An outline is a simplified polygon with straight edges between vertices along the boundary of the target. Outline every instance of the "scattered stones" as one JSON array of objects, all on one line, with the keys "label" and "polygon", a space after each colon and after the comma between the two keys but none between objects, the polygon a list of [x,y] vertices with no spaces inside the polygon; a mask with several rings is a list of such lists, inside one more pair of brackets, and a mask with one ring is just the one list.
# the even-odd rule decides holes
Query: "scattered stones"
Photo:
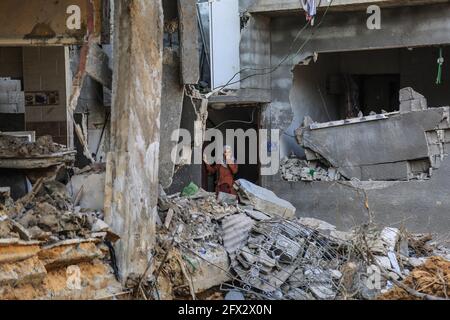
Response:
[{"label": "scattered stones", "polygon": [[336,169],[331,167],[329,168],[324,167],[315,162],[303,160],[296,158],[284,158],[281,162],[281,175],[284,180],[295,182],[298,181],[330,181],[343,180],[340,174]]},{"label": "scattered stones", "polygon": [[48,155],[59,152],[66,151],[66,147],[58,144],[54,143],[51,136],[42,136],[37,139],[36,142],[31,142],[25,141],[22,138],[9,135],[0,134],[0,157],[24,157],[37,156]]},{"label": "scattered stones", "polygon": [[[101,220],[102,212],[75,208],[66,190],[66,186],[56,181],[39,179],[34,185],[32,191],[17,201],[10,200],[8,193],[2,193],[3,197],[0,201],[3,205],[0,214],[0,299],[40,299],[60,297],[66,299],[75,299],[82,296],[88,299],[94,297],[98,294],[114,293],[122,290],[121,286],[115,278],[114,271],[107,265],[111,262],[110,249],[102,241],[109,241],[114,242],[118,240],[118,236],[114,234],[107,224]],[[80,289],[74,290],[68,289],[66,283],[68,275],[66,268],[71,267],[73,272],[77,272],[82,266],[86,266],[85,270],[93,274],[80,275],[86,282],[77,284]],[[61,282],[56,287],[52,286],[58,281]]]}]

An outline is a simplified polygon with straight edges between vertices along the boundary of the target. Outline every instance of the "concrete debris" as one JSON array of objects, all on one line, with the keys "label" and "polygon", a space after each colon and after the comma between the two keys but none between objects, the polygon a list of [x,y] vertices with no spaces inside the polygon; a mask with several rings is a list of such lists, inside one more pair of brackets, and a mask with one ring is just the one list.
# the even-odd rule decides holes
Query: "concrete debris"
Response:
[{"label": "concrete debris", "polygon": [[79,208],[74,209],[70,198],[66,190],[66,186],[56,181],[45,181],[47,182],[37,183],[33,191],[29,194],[15,202],[14,206],[10,208],[7,214],[11,222],[11,232],[9,236],[13,237],[17,237],[23,240],[38,240],[48,244],[68,239],[89,238],[91,234],[101,231],[106,231],[112,233],[108,226],[102,221],[102,212],[90,210],[83,211]]},{"label": "concrete debris", "polygon": [[217,200],[218,198],[219,203],[223,203],[225,204],[232,205],[237,203],[237,196],[231,194],[220,192],[218,194]]},{"label": "concrete debris", "polygon": [[447,299],[450,295],[450,261],[449,261],[441,257],[434,256],[429,258],[422,264],[414,268],[406,278],[401,282],[407,287],[412,289],[419,294],[415,295],[399,287],[398,286],[387,292],[377,298],[381,300],[419,300],[424,298],[420,294],[425,294],[434,297]]},{"label": "concrete debris", "polygon": [[[449,254],[444,247],[430,244],[431,238],[426,238],[422,235],[412,235],[403,230],[389,227],[379,229],[372,225],[365,225],[348,232],[338,231],[336,227],[324,221],[312,218],[285,219],[249,205],[248,198],[239,198],[240,202],[229,205],[217,199],[217,195],[200,189],[196,195],[183,197],[178,194],[170,196],[160,192],[158,211],[161,221],[167,221],[170,214],[170,223],[159,227],[157,252],[154,270],[163,270],[157,279],[150,280],[157,284],[160,299],[193,298],[211,290],[237,292],[245,299],[302,299],[306,300],[359,299],[374,299],[392,288],[392,283],[381,277],[379,289],[369,285],[372,270],[384,270],[392,277],[403,280],[424,259],[420,252],[444,257]],[[150,296],[156,294],[150,289]],[[239,183],[241,189],[245,183]],[[266,192],[253,193],[259,195]]]},{"label": "concrete debris", "polygon": [[[448,153],[447,151],[449,124],[448,120],[449,108],[443,107],[427,108],[425,98],[410,88],[400,89],[400,112],[394,112],[358,118],[304,125],[296,130],[297,141],[305,151],[306,161],[285,159],[283,164],[282,175],[287,180],[298,181],[331,180],[343,177],[347,180],[374,181],[402,181],[430,179],[436,170],[440,168]],[[324,170],[318,173],[318,178],[313,177],[313,172],[309,173],[308,168],[312,170],[318,167]],[[338,172],[340,176],[334,176],[334,172]],[[409,141],[415,141],[412,145]]]},{"label": "concrete debris", "polygon": [[[103,212],[75,207],[65,185],[55,180],[45,180],[40,178],[29,193],[16,201],[11,200],[7,192],[2,192],[0,219],[0,299],[75,299],[80,298],[91,299],[116,293],[123,290],[116,278],[117,271],[112,267],[114,259],[106,242],[115,242],[119,238],[103,220]],[[68,283],[71,271],[79,276],[74,283]],[[81,275],[79,270],[84,270],[85,274]]]},{"label": "concrete debris", "polygon": [[246,299],[245,298],[244,296],[240,291],[234,290],[230,290],[225,296],[225,300],[241,301]]},{"label": "concrete debris", "polygon": [[[380,288],[376,290],[371,290],[370,298],[375,298],[381,295],[381,298],[386,297],[386,293],[393,287],[390,278],[397,280],[405,279],[404,284],[416,291],[417,287],[411,286],[411,282],[407,281],[414,270],[424,265],[429,257],[438,257],[444,261],[448,261],[450,250],[443,245],[433,243],[431,235],[412,234],[393,228],[385,228],[378,230],[373,227],[368,227],[364,232],[358,231],[352,239],[353,245],[363,252],[367,253],[366,258],[373,257],[374,263],[370,268],[375,271],[383,275]],[[392,299],[398,292],[397,288],[393,290]],[[401,250],[401,246],[406,244],[406,249]],[[397,296],[396,299],[402,299],[405,297]],[[368,291],[366,286],[363,290]],[[442,291],[441,293],[436,296],[442,296]],[[363,235],[363,240],[360,236]]]},{"label": "concrete debris", "polygon": [[37,156],[48,155],[64,151],[68,151],[65,146],[54,143],[51,136],[42,136],[37,139],[36,142],[30,142],[22,138],[9,135],[1,134],[0,137],[0,158],[15,157],[28,157]]},{"label": "concrete debris", "polygon": [[335,240],[326,238],[315,231],[296,222],[282,219],[274,219],[269,221],[263,221],[256,223],[252,230],[247,244],[239,250],[239,254],[231,264],[233,269],[239,277],[243,288],[247,290],[251,288],[259,298],[274,299],[333,299],[338,293],[337,289],[339,278],[336,271],[346,260],[344,254],[338,252],[343,245]]},{"label": "concrete debris", "polygon": [[230,254],[232,254],[247,241],[248,235],[255,221],[245,214],[234,214],[236,215],[227,216],[222,220],[223,244],[226,250]]},{"label": "concrete debris", "polygon": [[263,212],[268,214],[274,217],[293,218],[295,215],[295,208],[292,204],[287,201],[282,199],[277,196],[271,191],[256,185],[244,179],[240,179],[235,182],[237,188],[239,199],[242,203],[246,204],[251,205],[256,209]]},{"label": "concrete debris", "polygon": [[281,162],[281,174],[284,180],[296,182],[297,181],[329,181],[344,180],[336,169],[331,167],[327,168],[320,164],[316,161],[309,161],[303,160],[296,158],[284,158]]}]

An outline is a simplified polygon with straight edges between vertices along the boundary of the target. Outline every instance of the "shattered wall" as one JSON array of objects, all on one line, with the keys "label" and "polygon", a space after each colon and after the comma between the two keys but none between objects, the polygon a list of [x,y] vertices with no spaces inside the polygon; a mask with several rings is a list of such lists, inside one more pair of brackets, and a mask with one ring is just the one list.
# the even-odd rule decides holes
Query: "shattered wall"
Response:
[{"label": "shattered wall", "polygon": [[[293,89],[293,84],[305,87],[302,77],[297,77],[295,83],[292,71],[298,63],[318,52],[320,66],[323,53],[447,44],[450,43],[450,23],[448,19],[450,8],[447,4],[435,4],[424,6],[389,8],[383,8],[382,29],[374,31],[366,28],[366,11],[338,12],[329,11],[320,28],[315,30],[313,37],[298,54],[292,55],[271,74],[271,102],[262,116],[264,127],[289,131],[282,137],[281,156],[289,154],[292,149],[301,156],[302,150],[296,147],[294,135],[288,132],[298,126],[292,122],[301,121],[300,114],[306,98]],[[331,222],[345,228],[367,220],[367,210],[364,205],[366,192],[369,197],[369,204],[378,221],[386,223],[404,223],[416,231],[434,231],[443,233],[449,230],[448,220],[443,213],[450,207],[445,195],[448,184],[443,176],[447,176],[450,168],[449,161],[444,161],[437,174],[427,181],[393,182],[366,182],[366,191],[335,182],[285,182],[278,176],[262,176],[262,185],[278,194],[282,194],[297,207],[297,216],[314,216]],[[304,20],[295,15],[271,17],[271,65],[275,66],[290,53],[290,46],[297,33],[303,26]],[[421,49],[415,49],[410,52],[406,52],[402,61],[395,69],[406,68],[402,81],[407,87],[416,79],[422,77],[420,83],[422,92],[428,90],[435,79],[431,79],[433,74],[430,70],[432,63],[436,67],[436,57],[425,64]],[[429,105],[435,107],[449,105],[445,95],[432,94],[433,99],[445,98]],[[294,51],[311,36],[311,31],[305,31],[300,36]],[[361,59],[360,64],[368,68],[373,68],[373,58]],[[381,66],[383,70],[390,68],[389,60]],[[321,101],[316,91],[312,100]],[[328,116],[320,112],[319,122]],[[425,69],[428,77],[423,77]],[[355,62],[351,58],[346,62]],[[314,106],[317,110],[321,105]],[[430,84],[422,87],[426,83]]]},{"label": "shattered wall", "polygon": [[[427,97],[429,107],[438,107],[447,105],[450,100],[450,83],[444,80],[442,85],[436,85],[436,59],[439,49],[432,47],[423,47],[410,50],[406,48],[395,49],[357,51],[319,54],[317,62],[311,62],[307,65],[296,65],[293,72],[293,82],[290,99],[294,115],[293,121],[287,130],[287,134],[294,135],[294,131],[302,124],[304,116],[310,116],[314,122],[325,122],[344,118],[343,106],[340,99],[345,96],[341,80],[344,74],[355,75],[398,75],[400,83],[400,88],[411,87]],[[303,156],[303,150],[294,140],[287,137],[286,143],[288,152],[293,152],[299,156]],[[450,59],[450,47],[443,46],[444,59]],[[362,105],[366,110],[365,115],[374,110],[378,105]],[[399,102],[397,102],[394,110],[399,110]]]},{"label": "shattered wall", "polygon": [[270,188],[277,194],[281,194],[296,207],[296,215],[302,217],[312,217],[324,220],[337,226],[342,229],[347,230],[359,224],[367,222],[370,217],[366,205],[369,207],[374,222],[398,227],[405,226],[412,232],[428,232],[437,233],[443,236],[447,235],[450,228],[450,223],[447,212],[450,207],[448,192],[450,185],[448,177],[450,170],[450,161],[445,161],[435,176],[431,180],[417,181],[382,181],[354,183],[346,182],[291,182],[283,181],[281,177],[277,176],[270,177],[266,184]]},{"label": "shattered wall", "polygon": [[139,276],[143,274],[150,260],[155,239],[155,220],[158,191],[158,160],[159,154],[161,90],[162,86],[163,31],[162,6],[159,0],[152,1],[140,0],[126,1],[122,0],[115,3],[116,32],[114,42],[114,69],[112,119],[111,148],[112,152],[108,154],[105,196],[105,218],[122,239],[117,247],[118,268],[124,282],[130,275]]},{"label": "shattered wall", "polygon": [[[434,5],[383,9],[382,28],[375,32],[366,28],[367,15],[365,11],[343,12],[329,12],[320,27],[314,31],[314,35],[298,54],[293,54],[275,71],[271,75],[272,101],[267,110],[270,114],[272,127],[284,130],[289,127],[293,119],[293,112],[288,93],[292,90],[293,77],[292,70],[294,65],[317,52],[323,52],[332,52],[417,46],[446,44],[450,43],[449,31],[450,27],[447,17],[450,13],[450,7],[445,4],[432,4]],[[271,24],[271,66],[277,65],[289,52],[290,46],[297,33],[304,26],[303,20],[295,16],[272,17]],[[281,154],[286,155],[290,152],[288,141],[292,138],[285,135],[282,140]],[[310,37],[311,30],[302,32],[293,53],[297,51],[296,49]],[[434,21],[430,26],[429,21]],[[398,19],[400,15],[402,19]]]}]

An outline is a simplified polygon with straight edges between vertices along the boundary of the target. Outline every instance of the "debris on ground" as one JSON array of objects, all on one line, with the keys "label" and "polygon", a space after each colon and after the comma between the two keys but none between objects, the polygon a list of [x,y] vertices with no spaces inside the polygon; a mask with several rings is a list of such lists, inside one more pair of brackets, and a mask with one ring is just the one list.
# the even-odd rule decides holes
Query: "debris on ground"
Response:
[{"label": "debris on ground", "polygon": [[271,191],[254,184],[244,179],[238,179],[235,183],[240,202],[254,207],[256,210],[267,213],[273,216],[277,216],[285,218],[294,218],[296,208],[289,202],[278,197]]},{"label": "debris on ground", "polygon": [[[279,214],[280,202],[287,208],[286,203],[268,190],[241,181],[235,184],[239,201],[229,203],[218,200],[218,195],[199,189],[193,196],[169,195],[161,193],[158,207],[159,221],[154,269],[154,277],[145,296],[157,299],[195,299],[207,292],[212,297],[214,289],[219,297],[238,296],[247,300],[256,299],[301,300],[368,299],[376,299],[395,287],[392,278],[401,281],[414,274],[416,266],[426,263],[428,256],[439,256],[444,262],[450,258],[449,251],[444,247],[432,242],[432,238],[427,235],[412,235],[403,230],[390,227],[381,228],[371,224],[360,226],[348,232],[341,231],[327,222],[312,218],[296,218],[292,215],[285,219]],[[268,200],[279,199],[275,202],[263,203],[265,194],[271,194]]]},{"label": "debris on ground", "polygon": [[[429,258],[421,265],[413,269],[408,276],[401,282],[406,286],[420,293],[430,295],[434,297],[449,299],[450,295],[450,261],[449,261],[441,257],[434,256]],[[414,295],[399,287],[395,287],[395,288],[377,298],[381,300],[417,300],[421,298],[416,295]]]},{"label": "debris on ground", "polygon": [[289,181],[295,182],[300,181],[330,181],[343,180],[340,174],[336,169],[331,167],[327,168],[316,161],[308,161],[297,158],[289,157],[290,158],[286,158],[282,159],[280,167],[281,169],[281,175],[284,180]]},{"label": "debris on ground", "polygon": [[55,180],[48,180],[40,178],[28,194],[16,201],[11,199],[6,189],[0,193],[0,299],[95,299],[112,296],[122,290],[114,260],[114,252],[111,244],[119,239],[103,220],[103,212],[83,209],[74,206],[71,198],[68,194],[65,185]]},{"label": "debris on ground", "polygon": [[0,134],[0,158],[11,157],[26,157],[24,158],[35,156],[49,155],[67,150],[66,146],[61,145],[53,142],[52,137],[48,135],[37,138],[35,142],[30,142],[20,137],[12,136],[13,135]]}]

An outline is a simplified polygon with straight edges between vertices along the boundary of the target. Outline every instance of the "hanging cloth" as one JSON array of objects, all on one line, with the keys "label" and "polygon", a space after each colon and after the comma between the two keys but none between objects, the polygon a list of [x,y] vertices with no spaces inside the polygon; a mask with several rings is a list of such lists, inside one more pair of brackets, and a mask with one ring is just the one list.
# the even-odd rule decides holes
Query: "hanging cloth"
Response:
[{"label": "hanging cloth", "polygon": [[442,67],[444,62],[443,53],[443,49],[441,48],[439,48],[439,57],[437,60],[438,65],[438,69],[436,83],[438,85],[442,84]]},{"label": "hanging cloth", "polygon": [[314,18],[317,13],[316,2],[316,0],[300,0],[301,2],[302,7],[305,12],[306,18],[307,21],[311,21],[311,25],[315,24],[314,23]]}]

